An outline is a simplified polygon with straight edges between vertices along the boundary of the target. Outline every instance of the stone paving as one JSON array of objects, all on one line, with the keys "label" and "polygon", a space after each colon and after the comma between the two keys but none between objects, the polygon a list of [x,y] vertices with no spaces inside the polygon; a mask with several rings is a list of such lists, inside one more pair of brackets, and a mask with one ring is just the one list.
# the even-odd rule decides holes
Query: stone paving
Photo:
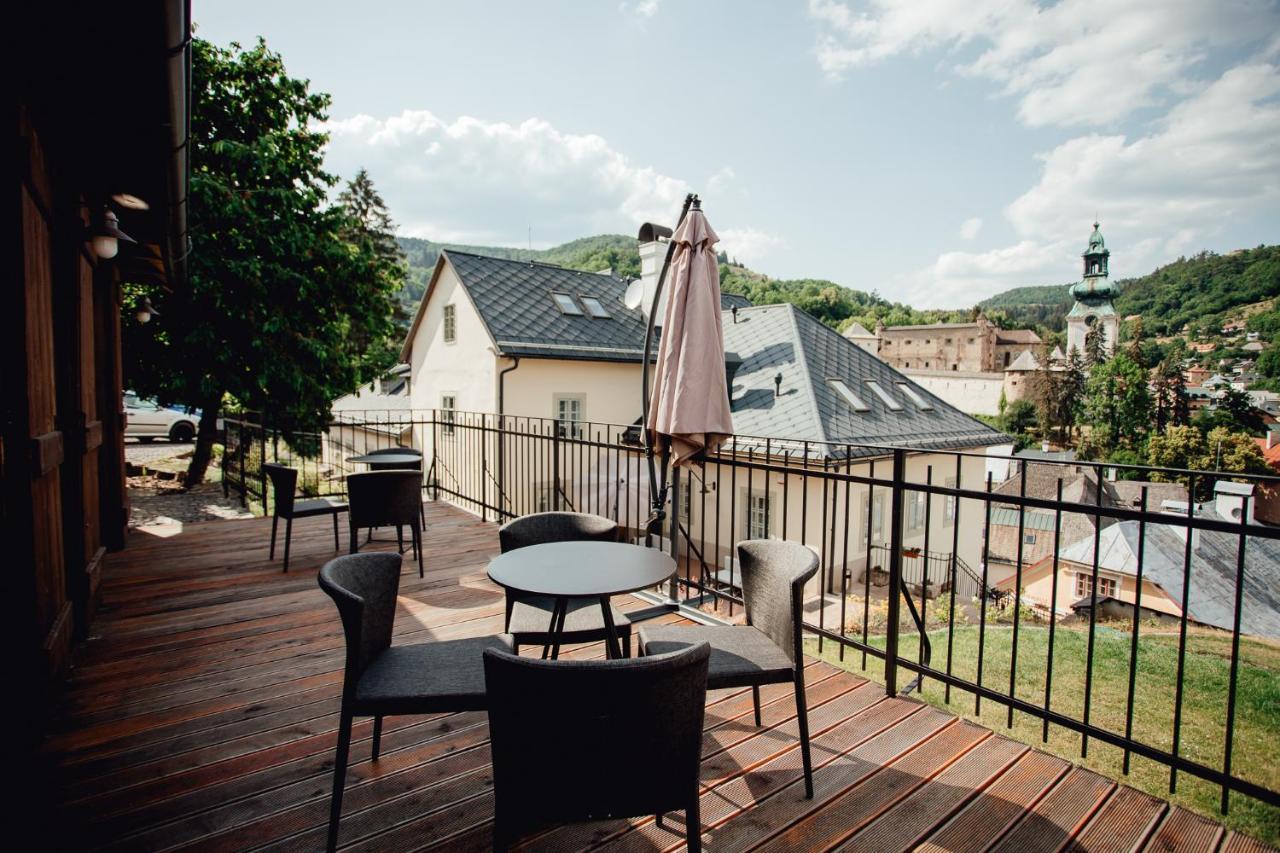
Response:
[{"label": "stone paving", "polygon": [[[186,490],[179,481],[164,479],[154,476],[128,476],[128,485],[131,508],[131,526],[138,528],[221,519],[252,517],[251,513],[234,497],[224,499],[220,479],[220,471],[216,465],[210,465],[205,484]],[[184,471],[193,446],[189,443],[178,444],[160,443],[144,444],[129,442],[126,446],[126,458],[132,464],[165,471]]]}]

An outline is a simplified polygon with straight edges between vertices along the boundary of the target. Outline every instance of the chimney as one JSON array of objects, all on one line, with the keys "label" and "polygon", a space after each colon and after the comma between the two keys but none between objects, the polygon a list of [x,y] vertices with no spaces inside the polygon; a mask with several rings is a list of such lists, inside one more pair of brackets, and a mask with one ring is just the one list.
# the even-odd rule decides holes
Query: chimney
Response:
[{"label": "chimney", "polygon": [[1255,502],[1253,498],[1254,486],[1249,484],[1223,480],[1215,484],[1214,493],[1215,500],[1214,507],[1217,514],[1226,520],[1236,522],[1241,521],[1241,510],[1243,503],[1248,502],[1246,523],[1255,523]]},{"label": "chimney", "polygon": [[1046,440],[1042,442],[1041,448],[1042,452],[1046,453],[1050,452],[1050,442]]},{"label": "chimney", "polygon": [[[638,237],[643,294],[640,308],[647,319],[653,308],[653,303],[672,231],[668,227],[646,222],[639,230]],[[666,300],[665,291],[656,309],[655,326],[661,326]]]},{"label": "chimney", "polygon": [[1270,450],[1278,444],[1280,444],[1280,424],[1272,424],[1268,430],[1266,438],[1266,449]]}]

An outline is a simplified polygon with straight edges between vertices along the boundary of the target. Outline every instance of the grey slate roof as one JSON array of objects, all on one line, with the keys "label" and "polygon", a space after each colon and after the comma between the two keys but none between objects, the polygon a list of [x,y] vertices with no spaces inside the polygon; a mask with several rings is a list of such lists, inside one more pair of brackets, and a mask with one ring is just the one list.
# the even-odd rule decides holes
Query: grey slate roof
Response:
[{"label": "grey slate roof", "polygon": [[[626,308],[623,299],[628,283],[608,274],[583,272],[543,263],[502,259],[447,249],[440,254],[451,263],[502,354],[514,356],[603,361],[641,361],[646,321],[642,312]],[[582,307],[581,297],[598,298],[611,317],[607,318],[562,314],[551,296],[553,292],[567,293]],[[749,307],[751,303],[744,295],[722,294],[722,308]]]},{"label": "grey slate roof", "polygon": [[[919,449],[950,449],[1007,443],[1007,437],[948,404],[794,305],[783,304],[740,309],[736,325],[727,314],[723,321],[725,351],[736,352],[744,361],[736,373],[731,393],[734,428],[737,436],[786,437],[793,440],[831,443],[810,447],[813,456],[844,456],[847,443],[852,457],[873,456],[883,453],[865,445],[890,445]],[[870,410],[856,413],[827,380],[832,378],[842,379]],[[865,383],[874,379],[903,409],[893,412]],[[900,383],[908,386],[933,407],[925,412],[903,393]],[[781,395],[775,396],[774,376],[782,374]]]},{"label": "grey slate roof", "polygon": [[[1194,532],[1191,568],[1191,593],[1187,609],[1189,619],[1229,631],[1233,627],[1236,568],[1239,539],[1238,535],[1207,530]],[[1242,633],[1280,638],[1280,541],[1256,536],[1247,536],[1241,622]],[[1183,599],[1183,567],[1186,529],[1174,525],[1147,523],[1143,565],[1144,577],[1159,585],[1175,603]],[[1099,550],[1099,567],[1131,575],[1136,574],[1139,526],[1138,521],[1121,521],[1101,531]],[[1094,552],[1092,537],[1063,550],[1061,559],[1091,566]],[[1219,519],[1217,514],[1209,511],[1202,516]]]}]

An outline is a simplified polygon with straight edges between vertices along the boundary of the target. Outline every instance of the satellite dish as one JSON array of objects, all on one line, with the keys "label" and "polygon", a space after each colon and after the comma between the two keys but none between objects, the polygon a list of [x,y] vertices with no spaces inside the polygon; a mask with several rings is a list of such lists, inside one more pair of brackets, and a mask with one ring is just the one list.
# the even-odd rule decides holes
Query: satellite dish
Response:
[{"label": "satellite dish", "polygon": [[627,308],[633,310],[639,310],[643,299],[644,288],[642,280],[635,280],[630,283],[626,289],[623,301]]}]

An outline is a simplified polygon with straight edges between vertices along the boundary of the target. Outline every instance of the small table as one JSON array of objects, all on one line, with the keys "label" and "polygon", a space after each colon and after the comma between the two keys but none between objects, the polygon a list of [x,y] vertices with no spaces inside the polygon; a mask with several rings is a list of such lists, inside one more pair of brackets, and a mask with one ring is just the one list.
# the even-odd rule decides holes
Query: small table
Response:
[{"label": "small table", "polygon": [[559,636],[563,631],[569,598],[597,598],[600,604],[607,635],[606,650],[610,658],[621,658],[621,645],[610,607],[610,596],[631,593],[663,582],[676,572],[675,560],[658,550],[625,543],[581,541],[540,544],[510,551],[492,560],[486,569],[490,579],[507,590],[533,595],[552,597],[555,601],[549,631],[554,636],[551,658],[559,657]]},{"label": "small table", "polygon": [[370,454],[347,457],[346,461],[352,463],[398,465],[408,466],[421,464],[423,457],[417,454],[401,453],[394,454]]}]

